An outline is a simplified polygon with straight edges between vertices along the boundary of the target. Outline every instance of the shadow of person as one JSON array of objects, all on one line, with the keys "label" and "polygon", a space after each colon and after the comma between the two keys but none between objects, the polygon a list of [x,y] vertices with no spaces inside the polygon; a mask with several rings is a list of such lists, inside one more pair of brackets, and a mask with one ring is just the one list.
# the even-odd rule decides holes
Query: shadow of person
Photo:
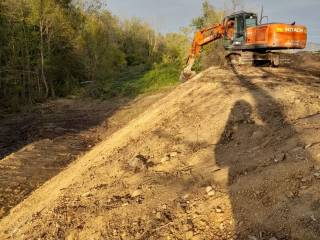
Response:
[{"label": "shadow of person", "polygon": [[299,134],[292,125],[287,122],[285,116],[279,103],[263,89],[254,84],[244,76],[238,73],[236,69],[233,70],[241,86],[247,89],[252,97],[245,100],[238,100],[232,108],[224,130],[215,149],[215,157],[218,167],[229,168],[228,177],[228,188],[235,226],[237,239],[269,239],[273,237],[277,239],[320,239],[320,204],[319,183],[313,175],[316,167],[312,158],[307,152]]}]

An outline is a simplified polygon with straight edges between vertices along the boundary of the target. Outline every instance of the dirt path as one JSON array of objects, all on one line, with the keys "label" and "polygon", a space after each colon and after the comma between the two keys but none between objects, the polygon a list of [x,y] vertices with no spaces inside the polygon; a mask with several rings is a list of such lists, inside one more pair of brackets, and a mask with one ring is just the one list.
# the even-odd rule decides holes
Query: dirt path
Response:
[{"label": "dirt path", "polygon": [[15,208],[0,223],[0,236],[4,239],[215,239],[250,239],[254,240],[319,239],[320,233],[320,87],[319,69],[296,70],[287,68],[272,69],[268,68],[255,68],[223,69],[211,68],[184,84],[146,109],[146,111],[107,138],[61,173],[46,183]]},{"label": "dirt path", "polygon": [[104,139],[136,117],[142,112],[152,103],[166,94],[165,92],[149,96],[143,96],[129,103],[128,100],[116,100],[111,102],[87,101],[64,99],[56,100],[39,106],[31,112],[23,114],[15,114],[4,117],[0,122],[0,206],[0,218],[6,215],[11,208],[15,206],[46,181],[60,172],[78,157],[92,148],[99,142]]}]

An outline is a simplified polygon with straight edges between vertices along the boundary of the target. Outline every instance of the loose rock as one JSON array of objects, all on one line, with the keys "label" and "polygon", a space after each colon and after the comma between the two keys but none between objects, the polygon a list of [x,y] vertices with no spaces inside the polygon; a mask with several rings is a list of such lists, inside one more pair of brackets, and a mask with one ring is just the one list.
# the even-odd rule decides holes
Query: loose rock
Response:
[{"label": "loose rock", "polygon": [[218,208],[217,206],[215,210],[216,212],[217,213],[223,213],[223,211],[221,207],[219,205]]},{"label": "loose rock", "polygon": [[182,198],[185,200],[189,198],[190,195],[189,194],[185,194]]},{"label": "loose rock", "polygon": [[147,169],[150,167],[154,166],[154,164],[153,162],[148,160],[148,157],[144,156],[140,154],[139,154],[129,161],[129,166],[135,171],[139,171]]},{"label": "loose rock", "polygon": [[213,190],[209,192],[208,191],[208,196],[210,196],[210,197],[215,195],[215,191]]},{"label": "loose rock", "polygon": [[162,215],[161,212],[157,212],[156,214],[156,218],[159,220],[162,219]]},{"label": "loose rock", "polygon": [[276,154],[274,158],[274,162],[277,162],[275,163],[280,162],[284,160],[285,160],[286,156],[286,154],[284,153],[279,153],[277,154]]},{"label": "loose rock", "polygon": [[307,144],[305,147],[305,149],[307,149],[313,146],[313,144]]},{"label": "loose rock", "polygon": [[171,159],[167,156],[163,157],[160,161],[162,163],[169,161]]},{"label": "loose rock", "polygon": [[214,189],[210,186],[209,186],[207,187],[206,188],[206,192],[208,193]]},{"label": "loose rock", "polygon": [[81,195],[83,197],[90,197],[94,195],[90,192],[87,192]]},{"label": "loose rock", "polygon": [[318,173],[315,173],[312,175],[318,179],[320,179],[320,172],[316,172]]},{"label": "loose rock", "polygon": [[186,239],[188,240],[193,238],[194,234],[192,231],[188,231],[186,234]]},{"label": "loose rock", "polygon": [[135,190],[131,195],[132,198],[135,198],[141,195],[142,195],[143,191],[142,193],[142,190],[138,189],[139,190]]},{"label": "loose rock", "polygon": [[172,152],[168,155],[171,157],[176,157],[178,154],[178,152]]}]

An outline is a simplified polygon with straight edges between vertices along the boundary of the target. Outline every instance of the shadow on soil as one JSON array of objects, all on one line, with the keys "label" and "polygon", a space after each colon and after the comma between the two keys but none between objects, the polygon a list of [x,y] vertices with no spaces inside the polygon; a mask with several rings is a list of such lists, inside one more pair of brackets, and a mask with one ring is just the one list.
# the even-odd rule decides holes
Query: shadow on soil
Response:
[{"label": "shadow on soil", "polygon": [[[247,239],[251,235],[255,239],[270,239],[274,237],[278,239],[293,239],[291,234],[307,239],[316,239],[320,234],[320,228],[317,221],[312,221],[312,216],[320,216],[320,207],[315,208],[317,201],[316,194],[310,189],[315,180],[311,177],[305,182],[301,180],[312,175],[314,164],[312,158],[304,149],[305,143],[299,139],[299,135],[293,126],[288,123],[281,105],[263,89],[254,84],[246,76],[241,75],[233,66],[232,70],[241,86],[247,89],[251,94],[256,104],[254,107],[244,100],[237,101],[233,107],[221,138],[215,149],[216,164],[220,167],[229,167],[229,182],[228,187],[234,218],[236,222],[236,231],[240,239]],[[264,124],[256,122],[257,116]]]},{"label": "shadow on soil", "polygon": [[[296,74],[293,79],[291,75],[287,76],[286,74],[282,75],[278,75],[273,73],[272,71],[268,70],[270,68],[263,68],[263,67],[259,69],[266,74],[263,77],[267,79],[269,78],[273,78],[278,79],[283,83],[294,85],[306,85],[314,87],[320,87],[320,71],[319,71],[312,69],[308,70],[306,69],[296,68],[292,68],[288,67],[287,69],[288,69],[296,73]],[[307,75],[311,77],[307,79],[305,77]],[[300,76],[298,75],[301,74]]]},{"label": "shadow on soil", "polygon": [[27,113],[9,114],[1,119],[0,120],[0,160],[31,143],[46,139],[52,140],[65,135],[74,135],[97,126],[104,122],[108,118],[119,108],[129,103],[129,100],[123,101],[116,101],[105,104],[96,102],[90,105],[82,102],[79,100],[66,100],[62,105],[60,100],[57,105],[53,102],[45,106],[41,106],[34,111]]}]

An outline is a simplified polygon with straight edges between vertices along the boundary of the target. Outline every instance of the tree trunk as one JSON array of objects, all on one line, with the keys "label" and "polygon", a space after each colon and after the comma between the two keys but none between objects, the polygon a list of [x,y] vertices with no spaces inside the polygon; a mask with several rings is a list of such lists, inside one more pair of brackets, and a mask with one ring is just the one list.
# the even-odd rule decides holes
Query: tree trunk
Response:
[{"label": "tree trunk", "polygon": [[45,87],[45,98],[48,98],[49,90],[48,85],[45,74],[44,67],[44,33],[44,15],[44,1],[42,0],[40,0],[40,24],[39,22],[40,30],[40,46],[41,64],[41,79]]},{"label": "tree trunk", "polygon": [[[51,35],[49,29],[50,24],[47,21],[46,25],[46,29],[45,32],[46,30],[47,40],[47,58],[48,62],[50,62],[51,56]],[[52,78],[49,77],[48,81],[51,97],[55,98],[56,94],[55,93],[54,81],[53,83]]]}]

